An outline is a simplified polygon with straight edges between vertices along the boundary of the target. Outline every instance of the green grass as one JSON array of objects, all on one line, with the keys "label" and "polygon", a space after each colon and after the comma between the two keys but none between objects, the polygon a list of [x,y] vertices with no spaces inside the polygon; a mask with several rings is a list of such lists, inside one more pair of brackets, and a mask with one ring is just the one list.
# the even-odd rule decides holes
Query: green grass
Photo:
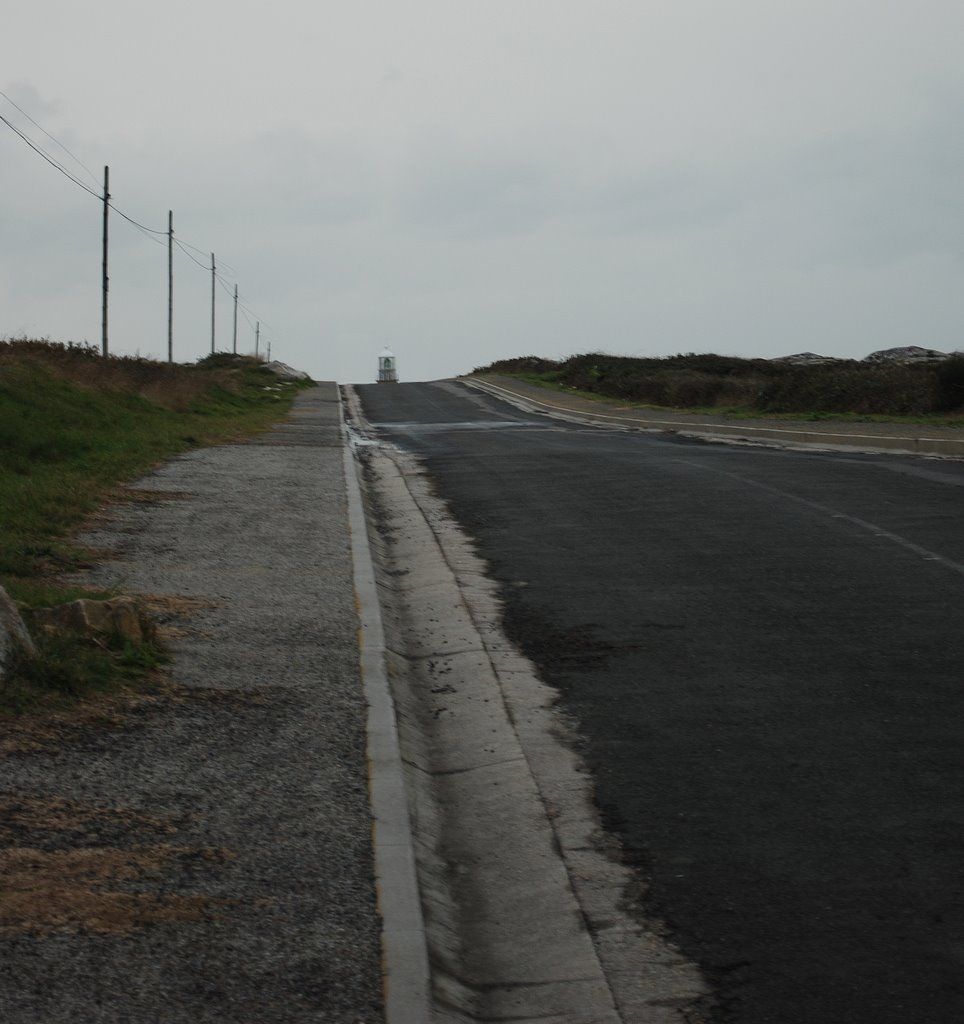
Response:
[{"label": "green grass", "polygon": [[928,425],[958,428],[964,428],[964,416],[922,415],[893,415],[866,413],[813,411],[803,412],[767,412],[747,407],[697,407],[684,410],[688,412],[714,415],[737,419],[763,419],[780,421],[797,422],[882,423]]},{"label": "green grass", "polygon": [[[299,386],[281,386],[252,359],[218,355],[195,366],[175,366],[138,359],[102,359],[92,348],[40,342],[0,342],[0,581],[11,597],[28,607],[48,606],[90,594],[61,578],[90,557],[72,538],[90,514],[117,495],[117,488],[172,456],[202,445],[243,439],[269,427],[287,413]],[[39,663],[18,669],[21,684],[30,691],[47,672],[50,690],[73,696],[100,688],[99,671],[117,680],[132,667],[132,653],[94,647],[86,653],[75,645],[66,651],[48,640]],[[76,667],[75,678],[61,669],[72,661]],[[139,657],[156,658],[160,652],[146,650]]]},{"label": "green grass", "polygon": [[7,666],[7,673],[0,691],[0,713],[15,714],[66,709],[85,698],[116,693],[126,687],[135,686],[168,661],[167,653],[157,639],[136,644],[120,636],[106,637],[96,641],[82,637],[41,633],[36,634],[37,656],[28,656],[22,652],[15,653]]}]

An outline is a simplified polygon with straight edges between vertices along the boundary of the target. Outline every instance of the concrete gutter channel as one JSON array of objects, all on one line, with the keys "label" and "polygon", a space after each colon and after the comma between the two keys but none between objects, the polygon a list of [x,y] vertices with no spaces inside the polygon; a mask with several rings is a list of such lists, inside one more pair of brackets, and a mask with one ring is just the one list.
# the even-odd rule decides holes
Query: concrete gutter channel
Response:
[{"label": "concrete gutter channel", "polygon": [[[383,918],[388,1024],[455,1024],[472,1021],[532,1021],[577,1024],[677,1024],[700,1019],[697,1008],[708,992],[698,970],[660,936],[658,925],[629,916],[622,904],[631,875],[595,817],[590,779],[571,746],[572,733],[553,706],[554,694],[501,633],[499,597],[469,542],[448,515],[413,457],[365,440],[366,424],[355,392],[345,387],[359,485],[348,484],[362,628],[363,674],[371,706],[370,766],[380,904]],[[369,515],[364,532],[362,502]]]}]

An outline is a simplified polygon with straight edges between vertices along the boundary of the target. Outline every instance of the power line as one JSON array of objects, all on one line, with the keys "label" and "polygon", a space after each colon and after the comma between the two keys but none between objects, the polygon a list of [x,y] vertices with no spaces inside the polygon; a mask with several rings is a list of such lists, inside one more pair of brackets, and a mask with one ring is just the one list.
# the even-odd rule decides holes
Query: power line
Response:
[{"label": "power line", "polygon": [[73,175],[56,160],[37,145],[25,134],[15,126],[4,116],[0,113],[0,120],[5,124],[32,149],[52,166],[83,190],[99,200],[104,198]]},{"label": "power line", "polygon": [[254,330],[254,323],[249,316],[244,306],[239,302],[239,308],[241,311],[244,318],[250,327]]},{"label": "power line", "polygon": [[[238,296],[238,307],[241,311],[250,326],[253,327],[252,318],[263,326],[271,327],[271,325],[260,319],[259,315],[245,305]],[[218,272],[215,275],[223,290],[231,297],[233,302],[235,297],[224,278]]]},{"label": "power line", "polygon": [[[187,249],[196,247],[186,245],[175,235],[173,239],[175,245],[179,247],[185,255],[201,269],[210,274],[212,269],[208,263],[202,263]],[[252,317],[264,326],[270,326],[264,321],[259,319],[257,313],[241,302],[239,297],[238,305],[249,325],[254,326],[250,318]],[[215,269],[214,277],[221,287],[233,300],[233,293],[228,285],[228,280]]]},{"label": "power line", "polygon": [[[94,191],[68,171],[62,164],[35,143],[24,133],[10,122],[7,118],[0,114],[0,120],[5,124],[26,143],[29,147],[80,188],[100,201],[104,200],[103,194]],[[119,216],[144,232],[160,236],[167,234],[166,230],[151,229],[133,218],[108,201],[108,206]]]},{"label": "power line", "polygon": [[[103,201],[104,197],[100,192],[96,192],[77,178],[58,161],[34,142],[23,132],[13,124],[4,116],[0,113],[0,120],[5,124],[33,150],[52,166],[79,187],[99,201]],[[129,215],[108,200],[108,207],[122,218],[149,235],[166,236],[168,230],[150,228]],[[70,155],[69,151],[59,143],[27,114],[21,110],[36,126]],[[204,251],[186,242],[178,242],[183,246],[187,246],[198,252]],[[0,94],[20,110],[1,90]],[[228,264],[224,264],[231,269],[235,269]]]},{"label": "power line", "polygon": [[233,293],[231,289],[219,273],[215,273],[216,278],[221,287],[225,292],[227,294],[233,299]]},{"label": "power line", "polygon": [[186,248],[184,243],[175,235],[174,238],[174,242],[182,252],[198,266],[206,271],[210,272],[210,267],[202,263]]},{"label": "power line", "polygon": [[7,94],[0,90],[0,95],[12,106],[45,135],[49,139],[69,156],[73,159],[75,163],[83,169],[95,184],[99,184],[98,180],[90,169],[80,159],[48,132],[13,100]]},{"label": "power line", "polygon": [[208,257],[209,255],[209,251],[198,247],[191,244],[185,241],[178,243],[186,247],[203,256]]},{"label": "power line", "polygon": [[[0,120],[36,153],[73,183],[100,202],[105,203],[105,240],[106,236],[106,209],[113,210],[116,214],[139,230],[152,241],[163,246],[165,242],[161,239],[170,238],[188,258],[207,273],[214,269],[196,258],[189,249],[206,257],[208,252],[177,237],[169,230],[153,229],[143,224],[116,207],[111,201],[106,189],[106,170],[104,192],[95,191],[81,181],[59,161],[32,140],[1,113]],[[96,182],[92,172],[72,153],[4,93],[0,89],[0,95],[66,153]],[[237,296],[233,295],[222,275],[214,271],[214,278],[228,294],[237,301]],[[238,300],[238,305],[251,326],[250,316],[258,319],[257,314]],[[237,274],[237,269],[223,262],[222,265]],[[259,325],[264,322],[258,320]]]},{"label": "power line", "polygon": [[[174,238],[174,244],[178,246],[184,254],[186,256],[199,267],[209,273],[211,270],[210,263],[206,262],[202,262],[195,257],[189,249],[209,257],[209,251],[202,250],[185,242],[175,235]],[[216,276],[224,285],[225,279],[220,273],[216,271]],[[229,263],[222,265],[230,267]],[[164,232],[165,236],[168,233]]]},{"label": "power line", "polygon": [[[182,240],[183,244],[197,253],[205,257],[209,257],[209,250],[195,246],[188,242]],[[222,265],[236,274],[238,273],[237,269],[231,265],[225,262]],[[208,269],[210,269],[207,264],[201,264]]]},{"label": "power line", "polygon": [[266,326],[270,329],[272,325],[260,318],[256,312],[239,302],[239,305],[242,310],[264,326]]},{"label": "power line", "polygon": [[167,229],[152,229],[142,224],[120,210],[112,203],[108,202],[109,207],[122,218],[141,230],[152,235],[163,236],[167,236],[168,232]]}]

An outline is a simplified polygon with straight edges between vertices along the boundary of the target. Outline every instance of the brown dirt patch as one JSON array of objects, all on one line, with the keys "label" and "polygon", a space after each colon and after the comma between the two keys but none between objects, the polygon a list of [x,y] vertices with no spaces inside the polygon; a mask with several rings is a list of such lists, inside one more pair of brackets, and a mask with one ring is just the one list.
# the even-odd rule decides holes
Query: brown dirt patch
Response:
[{"label": "brown dirt patch", "polygon": [[76,745],[78,739],[90,729],[100,733],[122,727],[126,720],[123,713],[133,698],[129,693],[111,697],[94,698],[85,703],[66,709],[48,708],[21,715],[0,715],[0,758],[6,755],[61,750]]},{"label": "brown dirt patch", "polygon": [[200,611],[220,607],[221,603],[213,599],[194,597],[184,595],[148,593],[139,595],[139,599],[147,609],[153,612],[181,616],[189,616]]},{"label": "brown dirt patch", "polygon": [[194,496],[185,492],[168,491],[130,487],[121,485],[107,490],[105,501],[88,515],[85,520],[85,524],[98,524],[115,519],[117,515],[116,505],[128,504],[154,506],[170,501],[190,500]]},{"label": "brown dirt patch", "polygon": [[[189,619],[201,611],[219,607],[221,603],[211,599],[191,597],[181,595],[148,594],[139,596],[139,600],[146,611],[153,619],[166,618]],[[165,622],[156,626],[157,634],[162,640],[172,640],[189,637],[211,638],[209,633],[186,625],[177,625],[170,622]]]},{"label": "brown dirt patch", "polygon": [[0,851],[0,877],[4,878],[0,894],[0,936],[87,932],[120,936],[160,922],[201,920],[225,901],[197,895],[157,896],[149,893],[128,891],[118,886],[133,886],[151,876],[161,875],[172,860],[187,858],[223,863],[232,857],[227,851],[157,845],[138,849],[92,848],[48,852],[28,847],[15,847]]},{"label": "brown dirt patch", "polygon": [[113,494],[114,500],[134,504],[154,505],[169,501],[178,501],[189,500],[196,496],[187,492],[171,491],[129,487],[120,487]]},{"label": "brown dirt patch", "polygon": [[[230,901],[194,894],[156,894],[145,890],[161,881],[167,891],[177,886],[177,873],[188,869],[194,875],[198,864],[219,865],[234,858],[227,850],[142,842],[146,833],[170,834],[179,831],[175,822],[139,814],[127,808],[97,807],[54,796],[26,796],[8,792],[0,797],[0,936],[88,933],[122,935],[162,922],[202,920]],[[91,842],[91,835],[112,836],[113,842]]]},{"label": "brown dirt patch", "polygon": [[[211,599],[191,597],[180,595],[149,594],[138,597],[143,607],[156,621],[159,617],[168,618],[189,619],[200,611],[220,607],[220,603]],[[167,621],[157,626],[157,635],[164,640],[172,640],[190,636],[210,639],[210,633],[185,625],[176,625]]]},{"label": "brown dirt patch", "polygon": [[25,831],[39,830],[66,831],[81,828],[91,823],[108,821],[117,826],[134,827],[167,833],[176,832],[176,826],[171,822],[138,814],[123,808],[97,808],[54,796],[40,797],[28,797],[10,793],[0,795],[0,842],[6,842]]},{"label": "brown dirt patch", "polygon": [[165,672],[159,670],[152,673],[134,689],[123,690],[114,694],[91,697],[81,703],[63,708],[55,704],[22,714],[0,714],[0,762],[4,756],[50,752],[68,749],[82,749],[108,732],[129,727],[133,717],[166,706],[199,703],[241,707],[264,706],[268,701],[266,694],[257,690],[234,690],[219,688],[192,687],[174,682]]}]

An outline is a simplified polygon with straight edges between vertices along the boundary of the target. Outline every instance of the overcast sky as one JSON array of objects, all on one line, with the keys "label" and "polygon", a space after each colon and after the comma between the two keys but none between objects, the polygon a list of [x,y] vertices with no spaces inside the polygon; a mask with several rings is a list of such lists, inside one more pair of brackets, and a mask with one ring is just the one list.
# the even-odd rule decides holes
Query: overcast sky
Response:
[{"label": "overcast sky", "polygon": [[[162,233],[173,209],[175,234],[204,265],[214,251],[225,282],[216,295],[217,348],[231,350],[234,282],[241,293],[238,350],[253,351],[255,318],[275,356],[321,379],[368,382],[384,344],[394,349],[403,381],[449,377],[501,357],[534,353],[554,357],[589,351],[653,355],[702,350],[768,358],[806,350],[852,358],[898,344],[964,349],[964,3],[954,0],[356,0],[347,2],[136,0],[6,5],[0,54],[0,89],[89,169],[90,175],[3,97],[0,113],[98,193],[108,164],[115,207]],[[0,122],[0,334],[100,343],[101,205],[47,163]],[[167,357],[167,255],[164,235],[150,237],[111,214],[111,351]],[[175,359],[188,362],[210,351],[210,274],[177,249],[175,263]]]}]

